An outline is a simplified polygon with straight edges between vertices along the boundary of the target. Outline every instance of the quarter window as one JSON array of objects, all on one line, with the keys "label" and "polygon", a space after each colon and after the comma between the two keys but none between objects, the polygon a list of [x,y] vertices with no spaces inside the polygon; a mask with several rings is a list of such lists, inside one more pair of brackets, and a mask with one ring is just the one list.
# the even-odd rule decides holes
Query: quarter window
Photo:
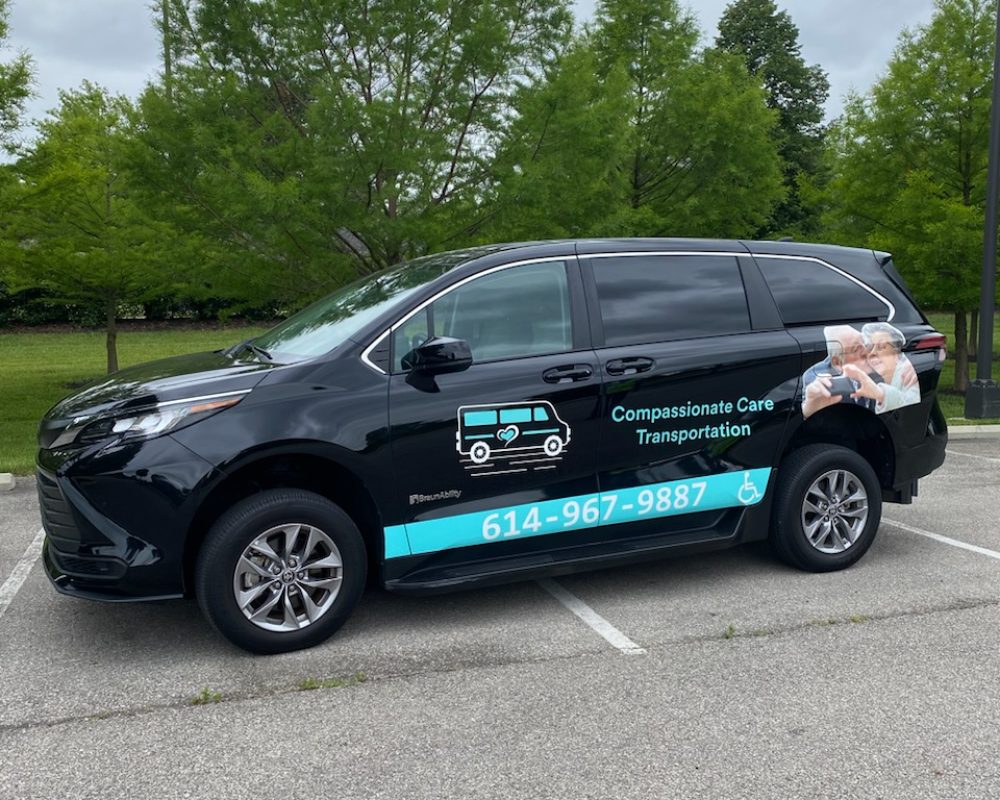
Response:
[{"label": "quarter window", "polygon": [[887,320],[889,312],[888,306],[870,292],[837,272],[814,261],[799,259],[782,259],[757,256],[756,260],[767,282],[785,325],[818,324],[839,321],[864,321]]},{"label": "quarter window", "polygon": [[446,293],[398,327],[393,334],[393,357],[396,371],[405,371],[402,361],[409,352],[432,337],[443,336],[466,340],[476,362],[564,352],[572,349],[572,331],[569,294],[565,265],[560,261],[521,265],[485,275]]},{"label": "quarter window", "polygon": [[607,347],[744,332],[750,330],[750,320],[743,283],[735,256],[703,256],[643,255],[592,259],[593,272],[597,288]]}]

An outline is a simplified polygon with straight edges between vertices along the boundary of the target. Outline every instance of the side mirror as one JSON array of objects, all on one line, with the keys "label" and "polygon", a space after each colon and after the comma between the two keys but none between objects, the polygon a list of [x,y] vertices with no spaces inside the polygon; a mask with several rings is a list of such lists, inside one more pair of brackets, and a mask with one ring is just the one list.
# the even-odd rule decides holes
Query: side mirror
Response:
[{"label": "side mirror", "polygon": [[473,359],[470,347],[465,340],[446,337],[434,337],[405,355],[400,364],[405,368],[431,375],[458,372],[466,369],[472,365]]}]

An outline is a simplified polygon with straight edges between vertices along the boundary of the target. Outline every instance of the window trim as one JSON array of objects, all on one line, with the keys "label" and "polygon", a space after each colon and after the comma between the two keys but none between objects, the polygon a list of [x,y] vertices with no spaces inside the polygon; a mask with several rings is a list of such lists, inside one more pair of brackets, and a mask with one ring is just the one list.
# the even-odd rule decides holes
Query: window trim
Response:
[{"label": "window trim", "polygon": [[[765,258],[813,262],[834,272],[852,282],[884,304],[888,310],[887,322],[892,322],[897,312],[892,302],[859,279],[827,261],[815,256],[762,253],[748,249],[742,250],[729,249],[711,250],[663,250],[606,252],[569,254],[560,256],[547,256],[524,259],[496,266],[471,275],[443,289],[411,310],[376,337],[361,353],[361,361],[375,372],[388,376],[392,373],[383,369],[371,361],[370,355],[396,329],[428,305],[449,292],[477,278],[503,270],[528,264],[562,261],[568,266],[574,261],[583,266],[587,260],[605,258],[655,256],[733,256],[737,258],[748,255],[753,258],[765,281],[764,271],[756,259]],[[592,347],[603,347],[603,324],[599,309],[589,308],[592,298],[586,296],[588,315],[591,322],[590,331],[593,339]],[[574,347],[576,342],[575,315],[573,308],[573,296],[572,275],[567,271],[570,286],[571,322],[574,326]],[[593,329],[595,319],[601,322],[601,336],[598,342]],[[593,284],[593,276],[584,279],[585,295]],[[744,289],[747,293],[749,306],[749,292],[744,278]]]},{"label": "window trim", "polygon": [[435,301],[456,289],[479,278],[508,269],[529,264],[563,262],[566,269],[567,288],[570,304],[570,324],[574,327],[573,301],[571,284],[572,278],[567,267],[576,257],[572,255],[548,256],[524,259],[495,266],[470,275],[446,287],[422,302],[399,318],[380,334],[363,351],[360,358],[366,366],[383,375],[400,374],[391,372],[392,364],[390,359],[390,371],[386,371],[370,360],[370,353],[380,345],[382,341],[410,319]]}]

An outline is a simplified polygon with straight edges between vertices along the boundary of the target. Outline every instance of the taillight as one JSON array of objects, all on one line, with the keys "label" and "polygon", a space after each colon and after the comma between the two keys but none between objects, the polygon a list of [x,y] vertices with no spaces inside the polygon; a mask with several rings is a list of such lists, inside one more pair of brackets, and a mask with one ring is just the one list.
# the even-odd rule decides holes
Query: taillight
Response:
[{"label": "taillight", "polygon": [[928,350],[937,349],[939,352],[939,361],[943,362],[946,357],[946,351],[947,339],[945,335],[935,332],[936,333],[924,334],[914,339],[911,344],[912,348],[918,350]]}]

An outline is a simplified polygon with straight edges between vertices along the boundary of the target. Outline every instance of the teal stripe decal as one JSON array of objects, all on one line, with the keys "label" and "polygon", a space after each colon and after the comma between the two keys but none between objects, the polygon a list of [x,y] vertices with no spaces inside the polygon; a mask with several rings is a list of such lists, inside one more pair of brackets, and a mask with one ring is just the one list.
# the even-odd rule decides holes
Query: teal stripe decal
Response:
[{"label": "teal stripe decal", "polygon": [[764,498],[772,472],[770,467],[746,471],[732,472],[558,499],[518,505],[393,526],[386,528],[386,558],[423,554],[517,538],[524,538],[704,511],[756,505]]},{"label": "teal stripe decal", "polygon": [[410,548],[405,525],[397,525],[384,528],[385,546],[385,558],[393,558],[410,555]]}]

